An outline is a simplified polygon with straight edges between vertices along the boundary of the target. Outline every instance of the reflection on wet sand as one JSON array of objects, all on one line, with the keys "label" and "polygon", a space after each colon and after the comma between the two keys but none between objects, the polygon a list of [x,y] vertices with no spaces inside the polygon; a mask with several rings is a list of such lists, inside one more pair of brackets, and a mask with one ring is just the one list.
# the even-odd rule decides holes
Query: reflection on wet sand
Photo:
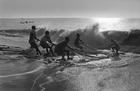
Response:
[{"label": "reflection on wet sand", "polygon": [[40,74],[41,71],[44,67],[45,66],[41,63],[37,61],[36,60],[32,61],[26,58],[22,55],[19,54],[19,51],[23,50],[22,49],[14,47],[13,48],[9,47],[7,47],[3,45],[2,47],[1,45],[0,64],[0,91],[30,91],[30,89],[32,85],[33,81],[38,74]]}]

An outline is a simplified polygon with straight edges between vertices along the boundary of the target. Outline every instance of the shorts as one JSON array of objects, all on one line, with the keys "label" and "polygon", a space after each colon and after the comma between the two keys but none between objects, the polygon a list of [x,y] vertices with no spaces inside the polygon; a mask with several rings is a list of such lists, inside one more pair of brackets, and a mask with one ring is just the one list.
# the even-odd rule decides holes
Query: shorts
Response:
[{"label": "shorts", "polygon": [[119,50],[121,48],[117,47],[111,47],[112,49]]},{"label": "shorts", "polygon": [[31,48],[38,48],[38,45],[34,42],[29,42],[31,46]]},{"label": "shorts", "polygon": [[50,48],[50,46],[45,42],[43,42],[39,44],[42,46],[40,47],[45,48]]},{"label": "shorts", "polygon": [[64,54],[64,50],[60,50],[56,49],[54,50],[57,55],[63,55]]}]

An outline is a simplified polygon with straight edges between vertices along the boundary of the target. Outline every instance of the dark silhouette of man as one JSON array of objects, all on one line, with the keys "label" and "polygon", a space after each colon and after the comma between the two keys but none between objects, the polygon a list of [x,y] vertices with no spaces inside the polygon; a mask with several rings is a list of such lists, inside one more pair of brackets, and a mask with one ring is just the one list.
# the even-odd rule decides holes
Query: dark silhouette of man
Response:
[{"label": "dark silhouette of man", "polygon": [[47,54],[49,54],[49,50],[50,50],[52,57],[54,54],[52,48],[53,44],[54,45],[52,41],[51,40],[49,33],[49,31],[46,31],[45,34],[41,39],[40,43],[41,47],[46,49]]},{"label": "dark silhouette of man", "polygon": [[74,46],[80,49],[83,49],[83,46],[82,48],[81,43],[83,43],[83,42],[80,38],[80,34],[78,32],[76,35],[76,38],[74,42]]},{"label": "dark silhouette of man", "polygon": [[38,56],[39,53],[41,56],[41,51],[39,49],[37,43],[36,45],[36,40],[39,41],[39,40],[36,36],[36,31],[35,33],[36,27],[37,26],[33,26],[30,28],[32,28],[30,32],[29,41],[29,45],[30,43],[31,48],[35,48]]},{"label": "dark silhouette of man", "polygon": [[67,55],[67,59],[71,59],[69,56],[69,50],[66,50],[66,47],[70,48],[68,45],[69,41],[70,41],[69,37],[65,37],[65,40],[61,42],[55,46],[55,53],[61,56],[62,56],[62,60],[66,60],[64,59],[65,55],[66,53]]},{"label": "dark silhouette of man", "polygon": [[118,52],[120,48],[120,47],[115,40],[111,39],[110,42],[111,40],[111,47],[112,51],[118,54]]}]

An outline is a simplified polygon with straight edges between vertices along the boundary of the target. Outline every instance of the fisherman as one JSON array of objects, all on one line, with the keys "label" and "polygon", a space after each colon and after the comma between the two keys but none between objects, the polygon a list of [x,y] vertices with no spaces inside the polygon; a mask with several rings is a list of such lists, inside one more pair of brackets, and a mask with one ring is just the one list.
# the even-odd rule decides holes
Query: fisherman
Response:
[{"label": "fisherman", "polygon": [[39,49],[37,43],[36,45],[36,40],[39,41],[40,41],[36,36],[36,31],[35,33],[36,27],[37,26],[33,26],[31,27],[32,29],[30,32],[29,41],[29,45],[30,43],[31,48],[35,48],[37,53],[37,55],[41,55],[41,51]]},{"label": "fisherman", "polygon": [[76,35],[76,38],[74,42],[74,46],[82,50],[84,48],[80,45],[83,43],[84,43],[80,38],[80,34],[78,32]]},{"label": "fisherman", "polygon": [[49,33],[49,31],[46,31],[45,34],[41,39],[40,43],[41,47],[46,49],[47,54],[49,54],[49,50],[50,50],[52,57],[54,54],[52,48],[53,45],[55,45],[51,40]]},{"label": "fisherman", "polygon": [[55,46],[55,53],[62,56],[62,60],[65,60],[64,56],[65,58],[65,54],[67,54],[67,59],[71,59],[69,56],[69,50],[66,50],[66,48],[68,48],[72,49],[72,48],[68,46],[69,41],[70,41],[69,37],[65,37],[65,40],[61,42]]},{"label": "fisherman", "polygon": [[119,57],[119,53],[116,53],[111,47],[110,53],[106,56],[108,57],[113,61],[117,61],[121,60],[120,55]]},{"label": "fisherman", "polygon": [[116,53],[116,54],[120,54],[118,52],[120,48],[120,47],[115,40],[111,39],[110,42],[111,40],[111,47],[112,51]]}]

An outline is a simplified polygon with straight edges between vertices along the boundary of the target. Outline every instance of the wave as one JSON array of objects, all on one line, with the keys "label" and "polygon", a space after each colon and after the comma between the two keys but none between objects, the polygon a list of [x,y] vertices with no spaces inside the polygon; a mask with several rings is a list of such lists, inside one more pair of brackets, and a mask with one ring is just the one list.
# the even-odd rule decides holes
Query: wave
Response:
[{"label": "wave", "polygon": [[63,38],[67,36],[70,37],[70,45],[73,45],[74,43],[75,37],[76,39],[76,35],[78,32],[81,36],[81,39],[87,44],[91,46],[93,48],[107,48],[110,43],[110,41],[108,40],[105,32],[100,32],[99,29],[99,24],[95,24],[95,25],[87,27],[84,29],[79,29],[71,31],[65,30],[64,29],[58,30],[52,30],[50,31],[51,37],[51,39],[57,43],[58,43],[63,40],[65,39]]},{"label": "wave", "polygon": [[[107,47],[111,44],[110,43],[109,39],[113,39],[118,41],[118,43],[123,44],[125,44],[130,45],[128,44],[136,45],[136,41],[135,43],[130,43],[130,41],[132,41],[139,40],[139,37],[138,39],[136,38],[133,40],[132,40],[131,36],[134,35],[134,36],[139,34],[136,32],[140,32],[138,30],[134,31],[135,30],[125,31],[119,31],[115,30],[117,31],[112,30],[100,32],[100,25],[98,24],[94,24],[94,25],[86,27],[86,28],[81,29],[77,29],[72,31],[64,29],[61,29],[47,30],[50,31],[50,35],[53,42],[58,43],[62,41],[66,36],[70,37],[70,45],[73,45],[75,37],[76,37],[76,33],[79,33],[81,35],[81,39],[87,44],[91,46],[93,48],[109,48]],[[17,36],[18,37],[22,35],[30,36],[29,35],[30,29],[24,29],[22,30],[2,30],[1,29],[0,34],[10,35],[11,37],[13,36]],[[46,30],[45,28],[41,28],[37,30],[37,35],[40,39],[43,36]],[[13,34],[11,35],[9,34]]]}]

